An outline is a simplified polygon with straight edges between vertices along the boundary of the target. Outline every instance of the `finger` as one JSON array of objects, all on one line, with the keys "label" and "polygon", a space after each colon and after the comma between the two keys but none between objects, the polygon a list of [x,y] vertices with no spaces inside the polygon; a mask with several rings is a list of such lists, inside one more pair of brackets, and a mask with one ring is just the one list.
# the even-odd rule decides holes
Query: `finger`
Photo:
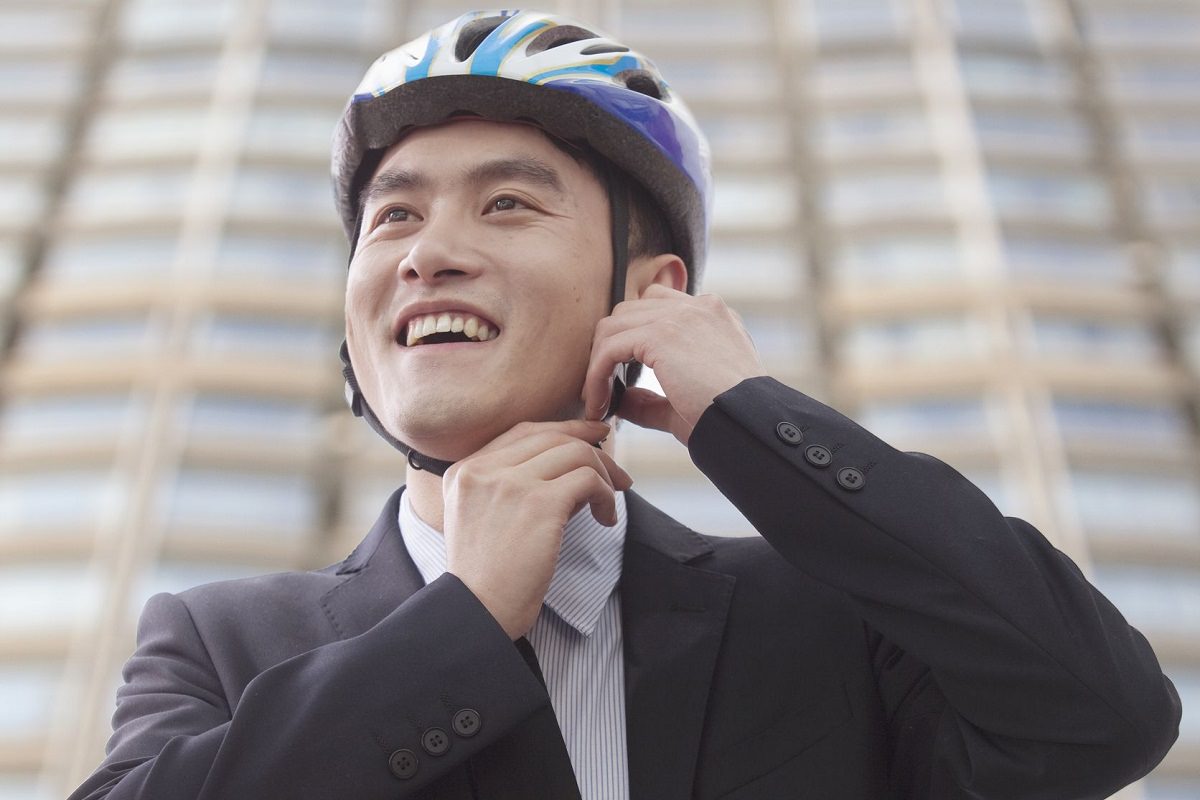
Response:
[{"label": "finger", "polygon": [[596,471],[612,490],[629,487],[620,484],[632,484],[632,478],[600,449],[586,444],[578,440],[573,440],[559,445],[543,452],[532,458],[521,467],[523,473],[532,478],[544,481],[552,481],[581,467],[588,467]]},{"label": "finger", "polygon": [[471,456],[472,460],[484,458],[491,464],[512,466],[523,463],[541,452],[568,441],[582,441],[592,445],[604,441],[611,432],[611,426],[599,421],[569,420],[550,422],[525,422],[517,425],[497,437]]},{"label": "finger", "polygon": [[589,420],[601,420],[607,410],[612,394],[613,373],[617,365],[636,360],[646,364],[646,340],[651,334],[650,326],[640,326],[633,329],[622,331],[614,335],[599,336],[594,342],[588,369],[585,378],[582,393],[585,409],[585,418]]},{"label": "finger", "polygon": [[679,414],[666,398],[652,391],[642,388],[634,387],[627,390],[621,404],[619,414],[625,420],[640,427],[663,431],[671,434],[684,445],[688,444],[693,426]]},{"label": "finger", "polygon": [[570,508],[580,507],[585,503],[590,506],[594,518],[603,525],[610,527],[617,524],[616,499],[612,487],[602,479],[594,469],[585,466],[576,469],[559,477],[552,482],[572,499]]}]

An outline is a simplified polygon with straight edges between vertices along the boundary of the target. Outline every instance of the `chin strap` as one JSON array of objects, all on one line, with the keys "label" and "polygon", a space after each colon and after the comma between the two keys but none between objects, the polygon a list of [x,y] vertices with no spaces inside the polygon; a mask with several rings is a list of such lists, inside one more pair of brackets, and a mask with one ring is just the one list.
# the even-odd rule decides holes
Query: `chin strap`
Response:
[{"label": "chin strap", "polygon": [[[610,211],[613,271],[611,286],[610,311],[624,299],[628,264],[629,215],[629,197],[626,179],[617,168],[605,165],[604,178],[610,204]],[[345,384],[346,400],[353,414],[364,419],[376,433],[397,450],[406,455],[409,465],[415,469],[427,471],[442,476],[454,462],[437,459],[423,454],[393,436],[384,426],[367,403],[360,390],[349,355],[347,344],[343,339],[339,352]],[[613,392],[605,419],[609,418],[615,413],[627,385],[636,380],[641,367],[636,361],[617,366],[613,382]],[[355,231],[361,226],[361,212]]]}]

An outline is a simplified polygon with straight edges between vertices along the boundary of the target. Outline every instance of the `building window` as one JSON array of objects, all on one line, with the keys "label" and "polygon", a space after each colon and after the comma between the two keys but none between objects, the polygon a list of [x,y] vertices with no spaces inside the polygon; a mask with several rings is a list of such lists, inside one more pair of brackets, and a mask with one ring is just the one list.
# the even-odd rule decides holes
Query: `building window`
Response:
[{"label": "building window", "polygon": [[856,362],[882,364],[903,361],[936,361],[978,358],[987,353],[988,331],[981,320],[959,315],[899,318],[877,321],[862,321],[846,327],[841,339],[842,355]]},{"label": "building window", "polygon": [[1115,439],[1119,441],[1135,440],[1141,443],[1167,447],[1179,447],[1191,442],[1190,424],[1180,407],[1166,404],[1135,404],[1095,398],[1056,396],[1051,404],[1058,429],[1069,440],[1090,441]]},{"label": "building window", "polygon": [[156,52],[126,55],[115,63],[108,74],[105,90],[108,97],[115,100],[142,101],[149,99],[177,100],[181,97],[205,97],[212,91],[217,75],[217,51],[203,53]]},{"label": "building window", "polygon": [[[301,96],[310,102],[313,97],[329,96],[342,103],[363,76],[369,64],[356,55],[331,52],[307,52],[273,48],[266,53],[263,63],[261,78],[262,91],[272,96],[287,95]],[[327,140],[332,131],[332,124],[327,132]]]},{"label": "building window", "polygon": [[184,468],[164,489],[163,497],[165,517],[170,527],[188,530],[199,528],[230,531],[251,538],[292,538],[307,535],[315,526],[319,518],[318,489],[313,480],[306,475],[192,468]]},{"label": "building window", "polygon": [[131,279],[146,280],[165,279],[171,276],[177,244],[176,236],[166,234],[98,234],[72,234],[55,238],[45,259],[40,276],[42,280],[72,282]]},{"label": "building window", "polygon": [[[733,297],[761,297],[782,298],[799,296],[806,279],[803,253],[786,239],[761,236],[755,236],[749,239],[717,237],[712,240],[706,261],[703,290]],[[752,263],[753,269],[745,268]]]},{"label": "building window", "polygon": [[1132,58],[1110,59],[1106,65],[1106,72],[1112,95],[1125,100],[1166,99],[1194,100],[1200,96],[1200,61],[1193,58],[1171,58],[1149,55]]},{"label": "building window", "polygon": [[714,197],[713,218],[714,226],[733,229],[782,229],[794,224],[798,211],[798,189],[794,181],[787,174],[768,176],[729,174],[718,176],[714,181]]},{"label": "building window", "polygon": [[147,45],[221,41],[226,37],[236,16],[237,8],[232,0],[209,0],[204,3],[191,3],[180,0],[133,0],[124,5],[120,26],[121,38],[131,43]]},{"label": "building window", "polygon": [[935,166],[924,170],[876,169],[859,173],[838,175],[831,178],[823,194],[823,205],[835,222],[846,224],[878,220],[908,219],[944,216],[947,212],[941,175]]},{"label": "building window", "polygon": [[209,113],[206,108],[195,106],[178,108],[148,109],[107,109],[93,118],[85,147],[90,158],[97,162],[108,162],[170,158],[181,159],[190,157],[200,149],[205,132],[205,124]]},{"label": "building window", "polygon": [[789,129],[786,119],[780,114],[766,113],[739,112],[735,114],[697,113],[698,123],[709,139],[715,162],[744,163],[772,163],[785,161],[790,157],[791,147]]},{"label": "building window", "polygon": [[991,153],[1030,155],[1045,155],[1082,161],[1090,155],[1091,139],[1087,128],[1074,112],[1059,110],[1019,110],[1007,108],[1000,109],[977,105],[973,113],[974,126],[981,144],[985,150]]},{"label": "building window", "polygon": [[82,71],[79,63],[64,59],[48,58],[29,59],[6,58],[0,61],[0,103],[26,105],[32,103],[45,106],[65,104],[76,97],[82,84]]},{"label": "building window", "polygon": [[38,529],[50,529],[79,532],[81,526],[88,529],[113,518],[123,509],[125,497],[124,485],[107,469],[78,468],[4,473],[0,478],[0,535],[27,535]]},{"label": "building window", "polygon": [[319,169],[305,168],[272,168],[247,166],[238,172],[233,197],[233,213],[258,218],[278,219],[290,223],[302,223],[312,221],[328,225],[334,223],[335,217],[331,209],[329,179]]},{"label": "building window", "polygon": [[322,235],[253,233],[230,230],[221,240],[217,256],[216,273],[219,278],[246,278],[265,280],[285,280],[291,284],[310,283],[339,286],[345,280],[349,250],[341,233]]},{"label": "building window", "polygon": [[90,625],[95,619],[102,603],[105,585],[101,577],[82,563],[55,562],[0,565],[0,634],[8,634],[71,630],[76,627]]},{"label": "building window", "polygon": [[811,0],[814,27],[820,42],[828,44],[868,39],[897,38],[906,34],[909,22],[904,4],[897,4],[887,0]]},{"label": "building window", "polygon": [[925,153],[930,151],[931,134],[924,110],[916,106],[862,108],[847,110],[830,110],[820,118],[816,134],[817,144],[827,158],[851,156],[879,156],[884,154]]},{"label": "building window", "polygon": [[381,5],[361,1],[330,4],[321,0],[273,0],[269,10],[267,23],[269,35],[272,41],[289,41],[331,43],[353,46],[360,44],[367,36],[385,28],[389,21],[383,16]]},{"label": "building window", "polygon": [[1074,468],[1070,476],[1070,502],[1084,527],[1101,535],[1146,533],[1192,537],[1200,527],[1200,482],[1186,473],[1152,473],[1105,471],[1092,469]]},{"label": "building window", "polygon": [[[54,115],[29,111],[15,114],[10,111],[0,117],[0,140],[6,143],[0,150],[0,165],[27,168],[33,165],[45,166],[61,157],[65,138],[65,121]],[[0,68],[0,77],[4,69]],[[4,179],[10,180],[12,175]]]},{"label": "building window", "polygon": [[1124,116],[1124,128],[1127,147],[1136,158],[1146,161],[1161,160],[1169,161],[1188,160],[1200,160],[1200,120],[1193,117],[1163,117],[1132,114]]},{"label": "building window", "polygon": [[81,439],[117,439],[132,425],[144,419],[145,407],[143,402],[133,399],[129,393],[54,395],[42,396],[10,396],[0,411],[0,448],[13,443],[27,446],[41,443],[66,442]]},{"label": "building window", "polygon": [[181,406],[181,426],[187,430],[190,438],[201,440],[234,440],[246,442],[310,444],[321,435],[322,422],[318,408],[312,401],[291,401],[247,395],[198,394]]},{"label": "building window", "polygon": [[1003,97],[1022,97],[1039,98],[1065,102],[1071,94],[1072,85],[1071,76],[1062,64],[1034,56],[1010,56],[966,51],[961,53],[959,64],[968,91],[973,95]]},{"label": "building window", "polygon": [[830,277],[835,282],[857,285],[906,284],[914,281],[926,283],[948,279],[961,274],[962,254],[958,239],[953,233],[940,234],[914,234],[901,233],[870,236],[858,235],[844,241],[835,256]]},{"label": "building window", "polygon": [[1032,344],[1039,353],[1047,357],[1066,358],[1087,362],[1106,361],[1131,362],[1160,362],[1165,359],[1162,344],[1145,323],[1141,323],[1062,316],[1038,313],[1033,315],[1032,332]]},{"label": "building window", "polygon": [[1094,3],[1085,3],[1083,17],[1085,34],[1093,41],[1104,46],[1121,45],[1142,45],[1160,48],[1171,45],[1193,46],[1200,38],[1200,15],[1194,9],[1174,8],[1168,6],[1139,3],[1129,7],[1102,6]]},{"label": "building window", "polygon": [[45,198],[43,182],[37,178],[30,176],[5,175],[0,182],[0,217],[4,228],[27,227],[32,225],[45,215]]},{"label": "building window", "polygon": [[111,171],[85,171],[73,183],[65,205],[64,220],[67,225],[92,228],[111,223],[135,221],[147,219],[179,218],[182,214],[191,180],[190,170],[178,167],[132,168]]},{"label": "building window", "polygon": [[1003,242],[1005,258],[1011,275],[1032,281],[1060,281],[1090,285],[1125,286],[1133,280],[1134,275],[1127,255],[1117,242],[1109,239],[1082,239],[1015,233],[1006,233]]},{"label": "building window", "polygon": [[918,91],[913,62],[907,52],[825,56],[818,61],[813,76],[817,95],[830,99],[854,97],[891,98],[904,95],[915,95]]},{"label": "building window", "polygon": [[1000,215],[1009,218],[1043,220],[1050,219],[1097,226],[1106,224],[1112,214],[1105,184],[1097,176],[1004,168],[991,168],[988,173],[987,182],[991,197]]},{"label": "building window", "polygon": [[1019,42],[1030,41],[1035,38],[1035,26],[1030,14],[1032,10],[1026,0],[953,0],[951,8],[953,15],[954,28],[959,35],[971,38],[1000,39]]},{"label": "building window", "polygon": [[0,662],[0,741],[35,736],[47,730],[55,700],[62,678],[62,665],[58,662]]},{"label": "building window", "polygon": [[269,156],[293,156],[325,159],[329,153],[331,133],[337,124],[339,113],[338,108],[290,108],[261,106],[252,114],[246,148],[252,152]]},{"label": "building window", "polygon": [[1152,635],[1157,631],[1194,634],[1200,632],[1200,572],[1179,568],[1104,564],[1094,567],[1093,580],[1096,587],[1117,606],[1135,627]]},{"label": "building window", "polygon": [[1183,224],[1192,225],[1200,214],[1200,178],[1182,177],[1143,178],[1143,194],[1152,220],[1165,225]]},{"label": "building window", "polygon": [[915,446],[919,448],[921,440],[963,439],[990,443],[992,425],[982,397],[976,396],[959,397],[931,397],[892,400],[880,399],[863,402],[854,417],[864,427],[886,441],[900,443],[905,447]]},{"label": "building window", "polygon": [[193,328],[191,341],[194,351],[210,356],[260,358],[285,358],[291,360],[314,361],[330,358],[336,351],[339,334],[332,325],[305,318],[280,318],[214,313],[200,317]]},{"label": "building window", "polygon": [[57,319],[47,318],[35,319],[18,331],[18,350],[21,356],[32,359],[76,359],[86,357],[119,356],[127,358],[133,355],[148,353],[160,340],[160,326],[152,323],[150,315],[144,313],[112,316]]}]

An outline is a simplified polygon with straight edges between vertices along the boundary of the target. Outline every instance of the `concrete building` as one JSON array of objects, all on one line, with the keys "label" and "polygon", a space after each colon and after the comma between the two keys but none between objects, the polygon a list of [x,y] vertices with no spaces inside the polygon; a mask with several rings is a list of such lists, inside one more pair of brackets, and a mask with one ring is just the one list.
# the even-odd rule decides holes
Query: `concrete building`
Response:
[{"label": "concrete building", "polygon": [[[718,189],[709,288],[735,302],[774,375],[845,411],[897,446],[935,453],[971,477],[1006,513],[1030,519],[1075,559],[1149,637],[1185,698],[1182,740],[1152,778],[1122,796],[1170,800],[1200,797],[1200,305],[1200,6],[1181,0],[658,0],[543,3],[596,23],[652,54],[693,108],[713,142]],[[390,0],[4,0],[0,5],[0,499],[0,800],[60,798],[100,760],[120,666],[132,649],[133,625],[146,596],[220,578],[333,563],[352,548],[402,475],[402,461],[343,409],[338,361],[345,254],[326,179],[329,135],[344,100],[373,56],[471,4]],[[625,427],[623,456],[644,495],[703,531],[751,534],[749,526],[696,472],[671,438]]]}]

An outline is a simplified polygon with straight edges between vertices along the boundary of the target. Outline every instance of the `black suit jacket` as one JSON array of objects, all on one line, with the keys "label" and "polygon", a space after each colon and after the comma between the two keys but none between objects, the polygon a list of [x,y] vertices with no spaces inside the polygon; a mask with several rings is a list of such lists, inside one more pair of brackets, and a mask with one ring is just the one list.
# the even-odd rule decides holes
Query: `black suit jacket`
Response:
[{"label": "black suit jacket", "polygon": [[[637,800],[684,798],[1101,798],[1152,769],[1175,739],[1180,711],[1177,696],[1142,636],[1031,525],[1001,516],[975,487],[935,458],[896,451],[833,410],[764,377],[745,382],[719,397],[697,425],[690,446],[695,462],[759,529],[764,539],[724,539],[697,535],[630,493],[621,590],[631,797]],[[343,562],[327,569],[217,584],[151,599],[142,617],[137,651],[126,666],[107,759],[73,798],[123,798],[570,798],[578,794],[546,692],[498,625],[458,579],[448,574],[424,587],[397,531],[397,492],[363,543]],[[421,744],[433,727],[445,733],[450,749],[433,756]],[[815,442],[832,451],[833,465],[815,467],[803,454]],[[476,711],[480,725],[469,733],[453,723],[462,710]],[[837,480],[847,465],[858,469],[862,485]]]}]

